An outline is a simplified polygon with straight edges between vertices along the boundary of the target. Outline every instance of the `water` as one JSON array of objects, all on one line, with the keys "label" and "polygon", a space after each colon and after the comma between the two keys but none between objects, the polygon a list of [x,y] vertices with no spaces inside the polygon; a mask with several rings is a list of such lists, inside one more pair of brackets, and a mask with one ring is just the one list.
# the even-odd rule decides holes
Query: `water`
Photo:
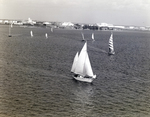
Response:
[{"label": "water", "polygon": [[[78,50],[79,52],[84,44],[81,40],[82,39],[80,30],[66,30],[56,29],[53,34],[49,28],[32,28],[26,27],[26,28],[14,26],[11,31],[13,37],[8,37],[8,26],[0,26],[0,117],[150,117],[150,50],[150,32],[130,31],[113,31],[114,37],[114,45],[116,54],[113,56],[107,56],[108,46],[108,42],[111,32],[107,31],[94,31],[96,41],[92,42],[91,35],[93,31],[85,30],[83,31],[87,40],[89,56],[93,70],[97,77],[93,82],[93,84],[78,82],[72,79],[72,75],[70,72],[74,56]],[[34,37],[30,38],[30,32],[32,29]],[[48,39],[45,38],[45,33],[48,33]]]}]

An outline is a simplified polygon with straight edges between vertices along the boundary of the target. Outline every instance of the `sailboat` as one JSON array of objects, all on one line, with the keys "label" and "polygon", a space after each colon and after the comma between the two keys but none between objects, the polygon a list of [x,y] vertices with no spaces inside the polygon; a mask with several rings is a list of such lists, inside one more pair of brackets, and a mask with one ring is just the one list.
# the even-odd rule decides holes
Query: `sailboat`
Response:
[{"label": "sailboat", "polygon": [[48,37],[48,34],[46,32],[45,36],[47,40]]},{"label": "sailboat", "polygon": [[30,33],[31,37],[33,37],[33,32],[31,30]]},{"label": "sailboat", "polygon": [[53,32],[53,28],[51,28],[51,32]]},{"label": "sailboat", "polygon": [[109,50],[108,54],[110,55],[114,55],[115,54],[114,50],[113,41],[113,33],[111,33],[111,35],[109,39]]},{"label": "sailboat", "polygon": [[9,26],[9,32],[8,37],[12,37],[11,33],[11,29],[13,26],[11,23]]},{"label": "sailboat", "polygon": [[81,33],[82,37],[82,41],[85,41],[84,35],[85,34]]},{"label": "sailboat", "polygon": [[95,41],[94,37],[94,33],[92,33],[92,40]]},{"label": "sailboat", "polygon": [[80,53],[79,55],[78,52],[76,54],[74,58],[73,64],[72,65],[71,72],[74,73],[73,78],[76,80],[84,82],[92,83],[92,82],[96,77],[97,76],[93,74],[93,72],[89,58],[87,50],[87,42],[86,41]]}]

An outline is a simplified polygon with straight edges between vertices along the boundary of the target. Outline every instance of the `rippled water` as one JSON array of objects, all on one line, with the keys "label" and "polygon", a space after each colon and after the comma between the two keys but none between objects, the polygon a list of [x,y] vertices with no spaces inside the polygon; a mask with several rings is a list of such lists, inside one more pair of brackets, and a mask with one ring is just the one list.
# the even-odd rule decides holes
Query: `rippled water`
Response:
[{"label": "rippled water", "polygon": [[[130,31],[113,31],[114,37],[114,45],[116,54],[113,56],[107,56],[108,46],[108,40],[110,35],[110,31],[94,31],[95,35],[95,42],[92,42],[91,35],[93,31],[85,30],[83,31],[88,44],[88,50],[93,70],[97,77],[93,82],[93,84],[84,83],[73,80],[70,71],[73,59],[77,51],[80,51],[84,43],[81,40],[81,30],[54,30],[54,33],[50,32],[50,28],[34,28],[12,27],[12,37],[8,37],[8,26],[0,26],[0,117],[150,117],[150,32]],[[33,30],[34,37],[30,38],[30,30]],[[50,36],[47,40],[45,37],[45,32]]]}]

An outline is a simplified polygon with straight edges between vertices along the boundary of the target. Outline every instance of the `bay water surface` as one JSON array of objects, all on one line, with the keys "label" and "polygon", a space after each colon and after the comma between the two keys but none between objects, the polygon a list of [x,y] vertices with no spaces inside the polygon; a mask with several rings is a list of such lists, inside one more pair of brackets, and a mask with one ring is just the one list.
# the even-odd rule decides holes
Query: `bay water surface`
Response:
[{"label": "bay water surface", "polygon": [[[53,34],[49,28],[23,27],[14,26],[11,30],[12,37],[8,37],[8,25],[0,25],[0,117],[150,117],[150,32],[142,31],[112,31],[114,35],[114,43],[115,55],[111,56],[108,56],[108,42],[111,32],[109,31],[74,30],[56,29],[55,28]],[[83,32],[86,40],[87,40],[88,50],[89,56],[94,73],[97,77],[92,84],[80,82],[73,80],[72,75],[70,71],[74,57],[77,51],[81,50],[85,42],[82,42],[81,32]],[[93,43],[91,37],[93,32],[95,35],[95,40]],[[30,38],[30,31],[32,30],[34,37]],[[48,33],[48,39],[45,38],[45,33]]]}]

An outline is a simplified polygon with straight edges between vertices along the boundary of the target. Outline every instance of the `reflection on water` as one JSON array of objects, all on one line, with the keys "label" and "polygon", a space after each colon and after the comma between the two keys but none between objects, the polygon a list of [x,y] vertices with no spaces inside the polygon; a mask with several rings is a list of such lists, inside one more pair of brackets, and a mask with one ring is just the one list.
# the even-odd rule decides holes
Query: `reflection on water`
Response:
[{"label": "reflection on water", "polygon": [[74,100],[72,104],[72,107],[77,116],[87,116],[91,114],[89,113],[92,113],[93,108],[92,99],[91,99],[94,94],[92,93],[94,93],[93,88],[91,84],[88,84],[78,83],[77,88],[72,90],[73,94],[75,95],[73,100]]}]

